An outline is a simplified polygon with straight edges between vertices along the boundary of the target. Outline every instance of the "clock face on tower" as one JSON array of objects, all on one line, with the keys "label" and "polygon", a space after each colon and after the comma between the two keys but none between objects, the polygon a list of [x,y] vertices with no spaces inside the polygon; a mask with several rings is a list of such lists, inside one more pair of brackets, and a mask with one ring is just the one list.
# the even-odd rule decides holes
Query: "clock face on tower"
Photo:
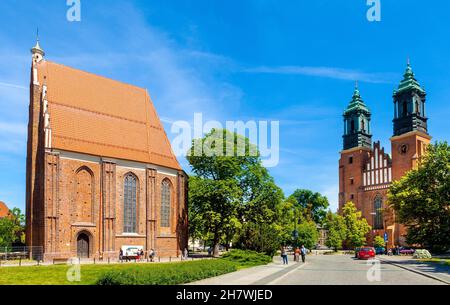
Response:
[{"label": "clock face on tower", "polygon": [[399,145],[399,153],[403,155],[407,153],[409,149],[409,145],[407,144],[403,144]]}]

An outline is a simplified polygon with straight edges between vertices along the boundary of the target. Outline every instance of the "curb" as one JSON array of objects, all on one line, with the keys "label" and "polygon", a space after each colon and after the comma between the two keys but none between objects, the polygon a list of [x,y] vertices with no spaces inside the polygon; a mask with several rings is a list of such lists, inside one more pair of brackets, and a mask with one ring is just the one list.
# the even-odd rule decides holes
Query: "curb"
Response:
[{"label": "curb", "polygon": [[450,282],[432,275],[422,272],[412,268],[406,267],[398,263],[383,259],[379,258],[377,258],[381,261],[395,266],[411,272],[421,275],[425,277],[430,278],[448,285],[450,285]]}]

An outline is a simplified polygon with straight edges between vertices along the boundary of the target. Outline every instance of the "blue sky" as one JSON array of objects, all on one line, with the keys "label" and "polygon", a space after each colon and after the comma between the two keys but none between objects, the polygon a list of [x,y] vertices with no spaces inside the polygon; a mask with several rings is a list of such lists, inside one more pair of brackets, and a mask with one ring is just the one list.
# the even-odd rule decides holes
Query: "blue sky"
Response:
[{"label": "blue sky", "polygon": [[[28,90],[30,63],[29,49],[34,45],[37,26],[40,31],[41,44],[50,60],[147,88],[171,138],[170,122],[177,120],[192,121],[194,112],[201,112],[206,120],[280,120],[280,164],[270,171],[287,196],[297,188],[309,188],[329,196],[334,211],[337,207],[339,151],[342,147],[342,112],[351,98],[355,80],[359,80],[361,95],[372,111],[374,140],[379,140],[390,151],[389,139],[392,134],[392,92],[400,81],[409,56],[417,77],[428,93],[429,130],[435,140],[449,140],[450,90],[450,23],[448,17],[449,1],[381,0],[381,22],[368,22],[366,15],[368,8],[365,0],[316,1],[244,0],[215,1],[199,0],[147,1],[81,0],[81,22],[68,22],[66,1],[2,0],[0,4],[0,135],[0,200],[23,209],[25,204],[26,129],[28,114]],[[185,159],[179,159],[184,168],[189,169]]]}]

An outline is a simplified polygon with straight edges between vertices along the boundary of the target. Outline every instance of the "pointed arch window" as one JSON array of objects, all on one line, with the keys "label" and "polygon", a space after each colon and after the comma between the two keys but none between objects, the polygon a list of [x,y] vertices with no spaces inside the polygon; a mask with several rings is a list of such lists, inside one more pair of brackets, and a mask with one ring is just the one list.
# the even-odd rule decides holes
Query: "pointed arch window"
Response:
[{"label": "pointed arch window", "polygon": [[132,174],[125,175],[124,184],[124,224],[123,233],[137,233],[137,207],[136,209],[137,203],[137,177]]},{"label": "pointed arch window", "polygon": [[383,204],[381,196],[377,196],[375,199],[374,204],[374,228],[375,230],[379,230],[384,228],[383,223],[383,217],[382,212],[383,214],[382,207],[383,209]]},{"label": "pointed arch window", "polygon": [[170,227],[170,221],[171,193],[171,189],[170,182],[166,180],[165,179],[162,183],[161,190],[161,195],[162,199],[161,202],[160,221],[161,227]]}]

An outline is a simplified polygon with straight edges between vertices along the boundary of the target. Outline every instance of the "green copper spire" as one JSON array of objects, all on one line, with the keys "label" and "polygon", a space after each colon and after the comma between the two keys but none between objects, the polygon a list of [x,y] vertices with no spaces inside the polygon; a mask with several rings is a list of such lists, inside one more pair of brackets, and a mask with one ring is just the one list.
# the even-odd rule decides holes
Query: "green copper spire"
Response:
[{"label": "green copper spire", "polygon": [[368,108],[365,104],[361,97],[357,82],[356,82],[354,91],[352,99],[344,113],[344,115],[358,110],[363,112],[370,113],[369,109]]},{"label": "green copper spire", "polygon": [[420,86],[419,82],[415,79],[415,75],[412,69],[409,59],[408,60],[407,67],[405,73],[404,72],[404,77],[395,93],[401,93],[399,92],[407,91],[412,89],[416,89],[421,92],[425,92],[425,90]]}]

